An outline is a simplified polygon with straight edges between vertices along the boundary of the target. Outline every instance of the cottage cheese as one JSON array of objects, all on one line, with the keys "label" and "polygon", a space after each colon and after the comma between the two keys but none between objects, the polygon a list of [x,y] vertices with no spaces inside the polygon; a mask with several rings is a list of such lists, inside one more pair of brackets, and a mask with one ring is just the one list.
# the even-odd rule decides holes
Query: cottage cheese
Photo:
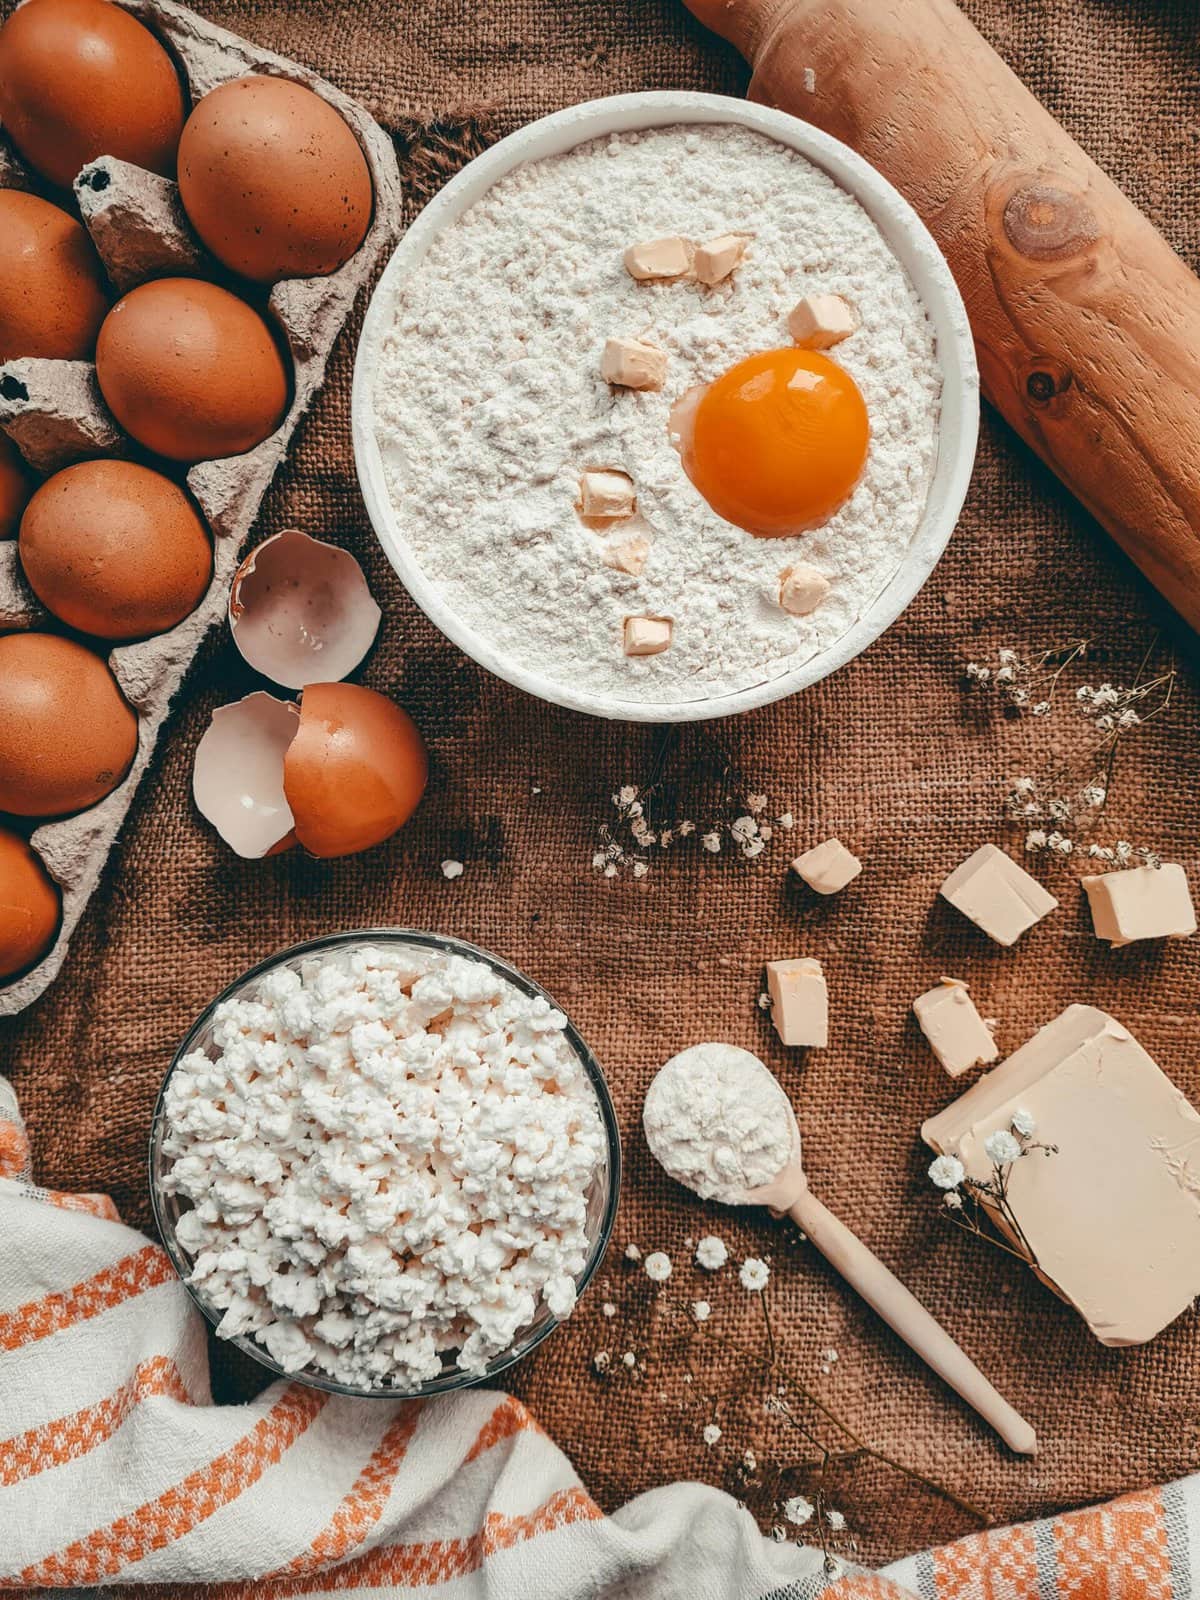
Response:
[{"label": "cottage cheese", "polygon": [[412,1388],[453,1366],[481,1375],[546,1308],[556,1319],[569,1315],[591,1248],[587,1208],[607,1159],[607,1137],[595,1091],[564,1033],[565,1017],[542,999],[527,996],[482,962],[418,947],[356,947],[279,967],[215,1011],[210,1047],[182,1058],[164,1096],[164,1190],[191,1203],[178,1220],[175,1237],[192,1260],[189,1280],[223,1315],[217,1332],[224,1336],[251,1335],[286,1372],[309,1368],[350,1386]]},{"label": "cottage cheese", "polygon": [[[507,660],[528,671],[605,696],[673,703],[733,692],[793,670],[844,634],[887,586],[919,525],[936,454],[941,382],[931,323],[892,249],[857,200],[801,155],[750,129],[728,126],[669,127],[584,143],[565,154],[521,166],[497,183],[436,240],[396,294],[373,388],[376,433],[399,528],[438,599]],[[718,517],[690,482],[668,435],[671,406],[691,386],[708,383],[749,354],[792,344],[787,317],[804,296],[843,296],[859,324],[833,353],[864,394],[872,433],[866,471],[851,498],[822,526],[795,537],[758,539]],[[679,234],[701,242],[732,233],[754,237],[730,276],[713,287],[689,281],[636,281],[623,261],[629,245]],[[576,512],[582,471],[623,472],[633,484],[647,557],[631,564],[608,559],[611,536],[586,525]],[[647,339],[668,358],[663,391],[613,391],[600,374],[607,340]],[[830,588],[816,608],[797,616],[780,603],[780,574],[802,562],[822,573]],[[654,655],[625,655],[621,631],[628,616],[673,618],[671,648]]]}]

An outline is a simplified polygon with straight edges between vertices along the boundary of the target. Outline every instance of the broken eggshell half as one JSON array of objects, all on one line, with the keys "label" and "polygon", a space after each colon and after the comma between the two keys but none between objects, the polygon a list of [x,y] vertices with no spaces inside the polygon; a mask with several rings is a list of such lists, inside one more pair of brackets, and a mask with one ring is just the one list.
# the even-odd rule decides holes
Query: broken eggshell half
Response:
[{"label": "broken eggshell half", "polygon": [[265,540],[245,557],[233,579],[228,611],[231,634],[240,653],[253,669],[280,686],[298,690],[315,681],[332,682],[344,678],[362,662],[375,639],[382,613],[370,593],[360,565],[349,551],[312,537],[297,529],[286,529]]},{"label": "broken eggshell half", "polygon": [[283,851],[298,843],[315,857],[337,857],[369,848],[387,838],[408,820],[423,795],[428,775],[428,757],[422,737],[407,713],[383,694],[356,684],[319,683],[305,686],[298,705],[259,691],[216,711],[195,752],[192,789],[197,807],[235,853],[252,860]]}]

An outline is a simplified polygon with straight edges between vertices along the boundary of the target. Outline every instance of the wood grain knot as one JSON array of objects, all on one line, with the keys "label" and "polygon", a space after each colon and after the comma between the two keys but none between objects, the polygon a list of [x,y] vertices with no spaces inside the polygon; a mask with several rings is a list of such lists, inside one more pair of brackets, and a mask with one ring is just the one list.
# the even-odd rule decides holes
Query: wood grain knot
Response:
[{"label": "wood grain knot", "polygon": [[1042,183],[1034,183],[1017,190],[1007,201],[1003,214],[1003,227],[1008,240],[1021,255],[1034,260],[1059,260],[1075,255],[1094,243],[1099,236],[1099,226],[1093,211],[1081,197]]},{"label": "wood grain knot", "polygon": [[1049,356],[1038,355],[1033,357],[1025,364],[1023,376],[1026,396],[1031,403],[1040,407],[1048,406],[1071,386],[1074,380],[1072,370],[1061,362]]}]

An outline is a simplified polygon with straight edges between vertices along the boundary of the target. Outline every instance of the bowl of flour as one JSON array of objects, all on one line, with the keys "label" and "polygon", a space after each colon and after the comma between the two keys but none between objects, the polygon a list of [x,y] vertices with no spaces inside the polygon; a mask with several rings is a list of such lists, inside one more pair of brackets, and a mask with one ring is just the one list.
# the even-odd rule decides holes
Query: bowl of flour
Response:
[{"label": "bowl of flour", "polygon": [[176,1053],[155,1108],[150,1147],[151,1198],[164,1247],[215,1332],[273,1371],[335,1393],[371,1397],[424,1396],[492,1378],[534,1349],[572,1311],[603,1257],[616,1215],[621,1155],[615,1112],[599,1065],[567,1018],[540,987],[498,959],[460,940],[405,930],[375,930],[314,940],[262,963],[229,987],[200,1017]]},{"label": "bowl of flour", "polygon": [[[409,593],[447,637],[494,674],[547,701],[610,718],[667,723],[729,715],[793,694],[847,663],[897,618],[930,575],[955,526],[973,466],[978,424],[978,380],[966,311],[938,246],[897,190],[850,149],[799,120],[764,106],[703,94],[658,92],[619,96],[570,108],[525,127],[475,159],[422,211],[389,261],[367,312],[353,376],[353,430],[359,481],[376,534]],[[862,391],[871,427],[866,466],[854,492],[826,522],[802,534],[761,539],[721,519],[690,482],[671,438],[671,406],[753,354],[789,344],[788,311],[810,295],[843,297],[859,325],[831,354]],[[752,236],[738,270],[720,284],[636,281],[622,263],[628,245],[673,234],[699,240],[730,234]],[[640,573],[606,564],[596,532],[577,511],[582,471],[615,469],[633,480],[648,556]],[[646,339],[667,355],[668,376],[660,392],[613,388],[601,378],[600,354],[610,337]],[[828,594],[811,614],[794,615],[780,603],[781,570],[812,565],[828,580]],[[656,655],[626,655],[621,642],[628,617],[671,618],[671,646]]]}]

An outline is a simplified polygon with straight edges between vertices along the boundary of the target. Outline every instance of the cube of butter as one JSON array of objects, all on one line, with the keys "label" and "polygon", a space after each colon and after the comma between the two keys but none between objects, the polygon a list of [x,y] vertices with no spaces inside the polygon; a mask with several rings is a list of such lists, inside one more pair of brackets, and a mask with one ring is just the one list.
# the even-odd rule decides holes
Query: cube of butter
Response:
[{"label": "cube of butter", "polygon": [[862,872],[862,863],[835,838],[830,838],[794,859],[791,864],[793,870],[817,893],[829,895],[840,891]]},{"label": "cube of butter", "polygon": [[1182,866],[1174,863],[1165,863],[1158,868],[1146,866],[1084,877],[1081,882],[1087,894],[1096,937],[1108,940],[1114,949],[1138,940],[1167,937],[1184,938],[1196,933],[1197,923],[1186,874]]},{"label": "cube of butter", "polygon": [[829,593],[830,583],[818,569],[803,563],[784,568],[780,575],[779,603],[782,609],[793,615],[806,615],[815,610]]},{"label": "cube of butter", "polygon": [[825,1048],[828,1042],[828,1000],[827,987],[820,962],[810,957],[766,963],[768,991],[771,1003],[771,1019],[783,1045]]},{"label": "cube of butter", "polygon": [[657,347],[643,340],[625,337],[616,337],[606,340],[601,363],[601,374],[605,381],[616,386],[638,390],[661,390],[665,381],[668,355]]},{"label": "cube of butter", "polygon": [[859,321],[857,314],[847,301],[837,294],[820,294],[804,297],[793,309],[787,319],[788,328],[795,342],[803,348],[815,350],[825,350],[839,343],[856,331]]},{"label": "cube of butter", "polygon": [[946,878],[940,889],[941,895],[999,944],[1011,947],[1022,934],[1058,906],[1058,901],[1007,854],[991,843],[984,845]]},{"label": "cube of butter", "polygon": [[624,651],[627,656],[651,656],[666,651],[671,644],[673,625],[670,618],[642,616],[628,616],[624,624]]},{"label": "cube of butter", "polygon": [[693,264],[693,274],[696,279],[707,286],[712,287],[728,278],[740,263],[749,242],[749,235],[728,233],[720,236],[696,247]]},{"label": "cube of butter", "polygon": [[669,236],[631,245],[626,250],[623,258],[626,271],[637,281],[672,279],[687,275],[691,271],[694,247],[689,240],[679,236]]},{"label": "cube of butter", "polygon": [[938,986],[914,999],[912,1008],[922,1031],[941,1065],[950,1076],[956,1077],[973,1066],[995,1062],[999,1052],[993,1036],[978,1012],[964,983],[957,979],[942,977]]},{"label": "cube of butter", "polygon": [[579,482],[581,515],[591,518],[626,518],[632,515],[637,507],[633,480],[623,471],[612,469],[588,469],[582,473]]},{"label": "cube of butter", "polygon": [[640,576],[646,564],[650,549],[649,543],[644,537],[634,535],[619,537],[612,540],[604,547],[603,558],[604,564],[611,569],[623,572],[632,576]]}]

